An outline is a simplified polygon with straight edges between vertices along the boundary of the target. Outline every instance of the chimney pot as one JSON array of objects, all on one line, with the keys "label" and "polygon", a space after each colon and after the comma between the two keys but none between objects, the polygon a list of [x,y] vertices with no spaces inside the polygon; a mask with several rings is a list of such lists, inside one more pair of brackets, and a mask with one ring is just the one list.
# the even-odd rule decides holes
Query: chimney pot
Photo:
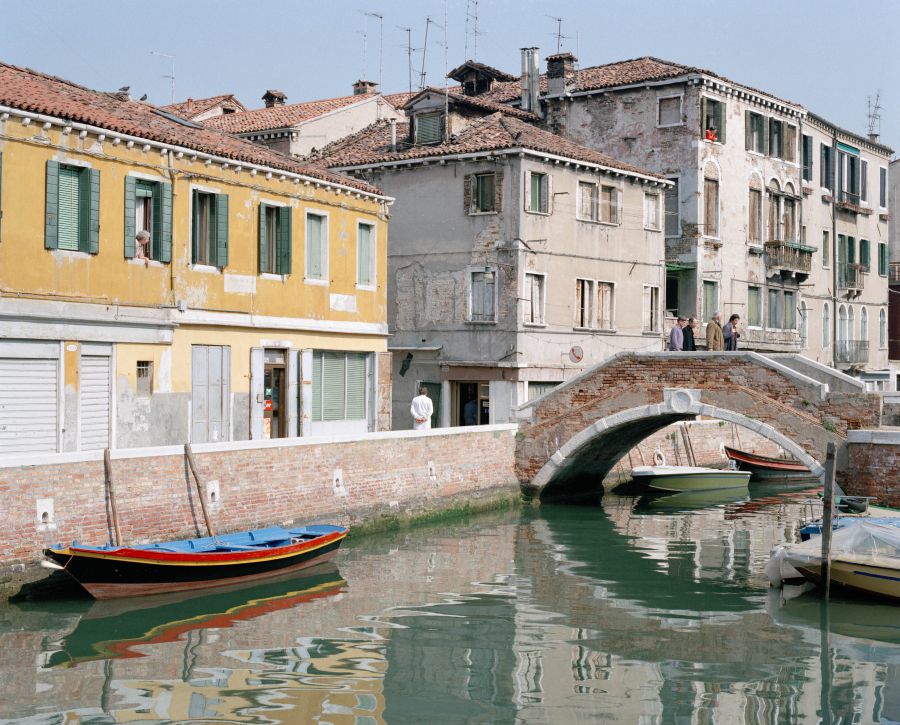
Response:
[{"label": "chimney pot", "polygon": [[572,53],[566,52],[553,55],[547,57],[547,65],[548,95],[552,96],[564,94],[569,86],[574,82],[575,76],[575,64],[578,60]]},{"label": "chimney pot", "polygon": [[286,94],[281,90],[268,89],[262,98],[266,108],[270,108],[279,105],[284,105],[287,99]]},{"label": "chimney pot", "polygon": [[376,93],[378,89],[378,84],[371,81],[360,79],[353,84],[353,95],[364,95]]}]

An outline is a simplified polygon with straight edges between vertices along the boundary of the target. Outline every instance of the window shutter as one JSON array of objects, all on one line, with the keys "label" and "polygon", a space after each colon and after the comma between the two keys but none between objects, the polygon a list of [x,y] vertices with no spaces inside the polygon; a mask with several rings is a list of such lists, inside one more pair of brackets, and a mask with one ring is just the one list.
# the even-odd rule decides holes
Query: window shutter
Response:
[{"label": "window shutter", "polygon": [[2,219],[3,215],[2,202],[2,153],[0,153],[0,240],[2,240]]},{"label": "window shutter", "polygon": [[503,195],[502,191],[503,187],[503,180],[504,174],[499,171],[495,173],[494,186],[494,210],[498,212],[502,212],[502,205]]},{"label": "window shutter", "polygon": [[525,206],[524,207],[526,211],[532,211],[532,195],[531,172],[527,170],[524,175],[525,182],[524,187]]},{"label": "window shutter", "polygon": [[701,138],[704,138],[706,129],[707,121],[707,97],[701,97],[700,118],[700,134]]},{"label": "window shutter", "polygon": [[623,195],[621,190],[615,187],[614,194],[614,200],[615,208],[614,215],[615,223],[621,225],[622,223],[622,215]]},{"label": "window shutter", "polygon": [[752,137],[752,112],[748,110],[745,110],[745,146],[746,150],[753,150]]},{"label": "window shutter", "polygon": [[161,202],[161,209],[157,227],[160,231],[160,242],[158,259],[162,262],[167,263],[171,262],[172,246],[172,184],[167,182],[160,182],[159,187]]},{"label": "window shutter", "polygon": [[366,355],[361,353],[346,353],[346,420],[357,420],[366,418]]},{"label": "window shutter", "polygon": [[344,353],[329,351],[325,351],[322,368],[322,402],[323,406],[322,419],[327,421],[332,420],[342,420],[345,416],[345,365],[346,359]]},{"label": "window shutter", "polygon": [[357,283],[363,285],[372,285],[372,244],[373,228],[364,224],[359,224],[357,228]]},{"label": "window shutter", "polygon": [[227,267],[228,263],[228,194],[215,194],[216,238],[216,255],[215,266],[222,268]]},{"label": "window shutter", "polygon": [[81,171],[67,167],[61,167],[59,171],[58,185],[57,248],[73,251],[79,251],[80,240],[85,234],[86,230],[83,223],[86,204],[84,196],[81,192]]},{"label": "window shutter", "polygon": [[475,208],[475,177],[471,174],[464,175],[464,191],[463,196],[464,208],[463,213],[467,215],[472,214]]},{"label": "window shutter", "polygon": [[322,243],[321,239],[322,235],[322,218],[315,215],[307,215],[306,220],[306,269],[305,274],[307,278],[314,279],[321,279],[323,276]]},{"label": "window shutter", "polygon": [[718,135],[718,141],[723,144],[726,142],[726,102],[719,102],[717,106],[717,123],[718,127],[717,131]]},{"label": "window shutter", "polygon": [[860,164],[860,195],[861,201],[867,201],[867,188],[868,162],[865,160],[861,160]]},{"label": "window shutter", "polygon": [[553,197],[552,174],[547,174],[543,177],[544,183],[544,187],[546,207],[546,213],[551,214],[553,213]]},{"label": "window shutter", "polygon": [[266,209],[266,205],[261,203],[258,207],[258,213],[259,217],[258,226],[258,271],[262,273],[268,270],[267,232]]},{"label": "window shutter", "polygon": [[134,257],[136,252],[136,244],[135,237],[136,233],[135,224],[135,178],[130,176],[126,176],[124,185],[125,189],[124,210],[125,215],[124,222],[124,256],[129,259]]},{"label": "window shutter", "polygon": [[471,282],[471,320],[484,320],[484,273],[472,273],[470,278]]},{"label": "window shutter", "polygon": [[312,356],[312,421],[319,421],[323,420],[322,410],[323,386],[323,353],[319,351],[313,351]]},{"label": "window shutter", "polygon": [[54,161],[48,161],[46,168],[46,189],[45,212],[45,249],[56,249],[58,245],[59,178],[59,163]]},{"label": "window shutter", "polygon": [[278,210],[278,225],[276,245],[277,251],[276,272],[285,275],[291,273],[292,261],[292,211],[291,207],[280,207]]},{"label": "window shutter", "polygon": [[485,296],[484,302],[485,318],[486,321],[492,321],[496,319],[496,313],[494,305],[495,296],[496,276],[499,272],[491,271],[485,274],[484,292]]},{"label": "window shutter", "polygon": [[92,254],[99,254],[99,246],[100,208],[100,172],[96,169],[89,169],[85,173],[89,181],[89,185],[87,190],[88,208],[87,221],[88,225],[87,242],[87,251]]}]

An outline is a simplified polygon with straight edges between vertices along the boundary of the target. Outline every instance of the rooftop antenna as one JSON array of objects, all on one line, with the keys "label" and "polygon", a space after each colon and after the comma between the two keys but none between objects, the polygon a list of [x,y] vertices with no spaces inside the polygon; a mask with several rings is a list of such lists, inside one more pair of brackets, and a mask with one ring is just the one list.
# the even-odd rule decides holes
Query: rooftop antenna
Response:
[{"label": "rooftop antenna", "polygon": [[465,59],[469,59],[468,51],[469,33],[470,33],[469,26],[470,20],[473,26],[471,31],[473,44],[473,52],[471,57],[472,61],[477,59],[477,46],[478,36],[482,34],[478,27],[478,6],[479,0],[467,0],[465,20],[465,46],[464,55]]},{"label": "rooftop antenna", "polygon": [[545,16],[553,20],[557,23],[557,32],[555,33],[557,40],[557,48],[556,52],[558,55],[561,51],[561,41],[563,37],[561,29],[563,18],[549,15]]},{"label": "rooftop antenna", "polygon": [[882,108],[880,104],[880,89],[876,91],[874,98],[870,96],[867,98],[868,108],[868,121],[867,132],[870,139],[877,139],[880,135],[880,130],[881,112]]},{"label": "rooftop antenna", "polygon": [[171,98],[170,103],[175,104],[175,56],[173,55],[151,50],[150,53],[170,60],[171,62],[171,74],[160,76],[170,80],[170,94]]},{"label": "rooftop antenna", "polygon": [[366,12],[365,16],[379,19],[379,79],[378,83],[379,93],[381,93],[383,66],[383,15],[375,12]]},{"label": "rooftop antenna", "polygon": [[412,59],[413,49],[411,41],[411,36],[412,28],[409,27],[395,26],[399,29],[403,31],[407,34],[407,40],[406,47],[408,59],[408,79],[409,93],[412,94],[412,77],[413,69]]},{"label": "rooftop antenna", "polygon": [[447,0],[443,0],[443,6],[444,22],[443,26],[444,36],[444,70],[443,74],[444,78],[444,133],[443,135],[445,144],[449,139],[449,81],[447,77],[448,71],[448,27]]},{"label": "rooftop antenna", "polygon": [[420,89],[424,89],[426,76],[425,65],[427,54],[428,34],[430,25],[435,24],[429,15],[426,19],[426,24],[424,42],[422,52],[422,63],[420,75]]}]

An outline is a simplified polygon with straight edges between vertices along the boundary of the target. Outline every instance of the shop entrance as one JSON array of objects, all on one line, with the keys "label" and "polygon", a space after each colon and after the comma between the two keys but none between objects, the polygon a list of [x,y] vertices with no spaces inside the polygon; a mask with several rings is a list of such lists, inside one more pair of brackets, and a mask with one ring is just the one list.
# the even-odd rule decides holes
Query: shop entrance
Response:
[{"label": "shop entrance", "polygon": [[268,439],[286,437],[285,378],[285,351],[278,349],[264,349],[264,399],[263,422],[263,437]]}]

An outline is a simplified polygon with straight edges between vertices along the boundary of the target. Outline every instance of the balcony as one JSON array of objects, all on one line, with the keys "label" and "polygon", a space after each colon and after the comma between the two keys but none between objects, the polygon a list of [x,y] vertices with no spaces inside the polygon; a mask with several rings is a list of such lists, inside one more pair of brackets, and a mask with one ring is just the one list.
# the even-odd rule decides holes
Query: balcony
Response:
[{"label": "balcony", "polygon": [[784,273],[802,275],[804,279],[810,273],[812,265],[812,258],[815,248],[799,244],[800,243],[774,240],[764,244],[766,266]]},{"label": "balcony", "polygon": [[864,288],[864,274],[865,268],[860,263],[838,263],[838,288],[858,295]]},{"label": "balcony", "polygon": [[838,363],[851,365],[867,363],[869,358],[869,340],[838,340],[835,344],[835,361]]},{"label": "balcony", "polygon": [[857,214],[870,215],[873,213],[870,208],[861,206],[861,199],[859,194],[847,190],[843,190],[838,192],[835,199],[835,205],[837,209]]}]

